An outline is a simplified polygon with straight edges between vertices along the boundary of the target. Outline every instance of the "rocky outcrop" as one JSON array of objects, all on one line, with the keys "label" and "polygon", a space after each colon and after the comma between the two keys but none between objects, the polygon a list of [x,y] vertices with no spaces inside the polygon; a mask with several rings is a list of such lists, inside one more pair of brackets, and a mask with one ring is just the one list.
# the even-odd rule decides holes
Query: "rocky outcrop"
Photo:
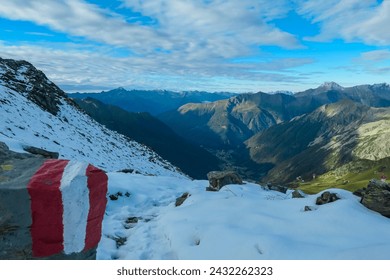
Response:
[{"label": "rocky outcrop", "polygon": [[288,187],[279,185],[272,185],[271,183],[267,183],[266,188],[268,190],[276,191],[286,194],[288,189]]},{"label": "rocky outcrop", "polygon": [[175,206],[177,207],[182,205],[187,198],[191,196],[192,195],[187,192],[185,192],[185,193],[176,199]]},{"label": "rocky outcrop", "polygon": [[223,186],[231,184],[243,184],[243,182],[241,178],[236,172],[232,171],[212,171],[207,174],[207,177],[209,181],[209,187],[206,188],[206,190],[211,191],[219,191]]},{"label": "rocky outcrop", "polygon": [[44,158],[48,158],[57,159],[59,158],[59,153],[57,152],[53,152],[45,150],[40,148],[30,146],[26,146],[22,148],[27,152],[31,154],[38,155],[40,155],[44,157]]},{"label": "rocky outcrop", "polygon": [[59,110],[59,105],[62,103],[60,99],[66,99],[71,102],[63,91],[53,83],[49,81],[43,72],[38,70],[30,63],[24,60],[18,61],[10,59],[3,59],[0,56],[0,80],[0,84],[17,92],[22,93],[30,100],[45,110],[56,116]]},{"label": "rocky outcrop", "polygon": [[363,189],[358,192],[355,192],[355,194],[359,194],[362,196],[361,203],[366,207],[381,214],[382,215],[390,218],[390,187],[387,182],[379,181],[374,179],[369,182],[367,187]]},{"label": "rocky outcrop", "polygon": [[339,198],[336,193],[332,193],[328,191],[326,191],[322,193],[320,197],[317,197],[316,201],[316,205],[321,205],[333,202],[339,199]]},{"label": "rocky outcrop", "polygon": [[300,190],[294,190],[292,193],[292,198],[303,198],[305,197],[305,193]]}]

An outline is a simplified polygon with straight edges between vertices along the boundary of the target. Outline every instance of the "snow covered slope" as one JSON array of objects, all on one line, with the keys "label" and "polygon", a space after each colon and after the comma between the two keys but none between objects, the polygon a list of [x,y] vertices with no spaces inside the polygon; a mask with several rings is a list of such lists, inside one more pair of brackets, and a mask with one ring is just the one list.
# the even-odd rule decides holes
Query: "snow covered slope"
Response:
[{"label": "snow covered slope", "polygon": [[[105,218],[103,222],[103,236],[98,248],[98,259],[252,259],[386,259],[390,259],[390,220],[366,208],[359,202],[359,198],[347,191],[336,189],[329,190],[337,193],[340,199],[332,203],[319,206],[315,205],[317,195],[311,195],[304,198],[292,198],[290,193],[285,194],[278,192],[265,190],[258,185],[249,183],[242,185],[230,185],[222,188],[220,192],[205,192],[208,181],[193,181],[168,177],[149,177],[131,174],[109,173],[109,193],[117,197],[117,200],[109,200]],[[175,199],[185,192],[192,194],[181,206],[175,207]],[[304,211],[305,206],[311,206],[313,211]]]},{"label": "snow covered slope", "polygon": [[72,101],[41,72],[36,69],[28,62],[22,61],[5,60],[0,58],[0,141],[4,142],[12,149],[18,151],[23,150],[23,146],[32,146],[60,153],[60,158],[73,159],[88,162],[107,171],[115,171],[123,169],[133,169],[143,174],[164,175],[179,177],[186,177],[173,166],[148,148],[107,129],[96,122],[76,107]]}]

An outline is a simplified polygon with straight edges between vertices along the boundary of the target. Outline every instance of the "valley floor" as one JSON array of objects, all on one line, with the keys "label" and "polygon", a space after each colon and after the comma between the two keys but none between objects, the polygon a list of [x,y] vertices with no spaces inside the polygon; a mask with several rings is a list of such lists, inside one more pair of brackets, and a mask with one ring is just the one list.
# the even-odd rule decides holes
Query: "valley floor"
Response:
[{"label": "valley floor", "polygon": [[[351,192],[339,189],[332,189],[341,199],[329,204],[318,206],[314,205],[317,195],[310,195],[303,198],[292,198],[290,193],[285,194],[266,190],[256,184],[232,185],[224,187],[218,192],[205,192],[208,181],[192,181],[187,179],[157,176],[146,176],[133,174],[109,173],[109,199],[103,225],[102,239],[98,248],[98,259],[270,259],[390,259],[390,220],[364,207]],[[191,195],[181,206],[175,207],[175,199],[188,191]],[[313,207],[313,211],[304,211],[305,206]]]}]

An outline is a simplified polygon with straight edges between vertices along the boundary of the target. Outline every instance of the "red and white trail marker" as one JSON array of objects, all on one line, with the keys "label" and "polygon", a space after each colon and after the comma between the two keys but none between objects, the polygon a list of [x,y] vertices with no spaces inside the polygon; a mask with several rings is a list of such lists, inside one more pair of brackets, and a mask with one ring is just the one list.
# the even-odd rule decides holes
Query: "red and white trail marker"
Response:
[{"label": "red and white trail marker", "polygon": [[31,200],[32,223],[31,227],[32,247],[34,257],[45,257],[60,253],[70,254],[88,250],[96,246],[100,240],[102,222],[107,201],[106,197],[108,177],[103,171],[87,163],[65,160],[47,160],[38,170],[31,179],[28,185],[28,190]]}]

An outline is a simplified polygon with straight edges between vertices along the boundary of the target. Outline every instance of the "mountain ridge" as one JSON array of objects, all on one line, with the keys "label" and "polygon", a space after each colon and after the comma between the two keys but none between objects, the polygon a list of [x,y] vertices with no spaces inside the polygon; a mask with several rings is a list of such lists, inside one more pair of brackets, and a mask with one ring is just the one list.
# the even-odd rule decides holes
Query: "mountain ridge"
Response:
[{"label": "mountain ridge", "polygon": [[[264,179],[286,183],[293,180],[299,176],[310,178],[312,173],[321,174],[329,171],[356,160],[379,160],[390,156],[389,142],[387,138],[390,134],[389,117],[390,119],[390,108],[374,108],[348,100],[343,100],[336,103],[323,105],[311,113],[293,119],[288,122],[282,123],[254,136],[246,141],[252,159],[259,163],[271,162],[275,165]],[[377,127],[378,132],[374,132],[373,126]]]},{"label": "mountain ridge", "polygon": [[78,106],[40,71],[28,62],[0,59],[0,102],[1,106],[0,141],[5,142],[12,150],[23,151],[24,146],[32,146],[59,153],[59,158],[74,159],[88,162],[107,171],[112,171],[124,169],[132,169],[142,174],[162,175],[167,174],[178,177],[187,177],[177,169],[177,168],[148,148],[117,133],[109,130],[96,122],[80,110]]},{"label": "mountain ridge", "polygon": [[205,102],[210,102],[230,97],[235,93],[219,92],[185,91],[179,92],[164,90],[126,90],[123,86],[115,89],[98,93],[68,93],[68,97],[82,99],[87,97],[91,97],[104,103],[114,105],[130,112],[147,112],[153,115],[157,115],[164,112],[175,109],[187,103],[198,102],[200,103]]},{"label": "mountain ridge", "polygon": [[201,179],[205,179],[206,175],[209,171],[218,169],[218,159],[202,148],[188,142],[188,141],[174,133],[174,131],[165,124],[147,112],[139,113],[132,113],[113,105],[108,105],[90,97],[83,99],[75,99],[76,103],[89,115],[97,121],[109,128],[151,148],[165,159],[177,166],[184,172],[194,178]]}]

